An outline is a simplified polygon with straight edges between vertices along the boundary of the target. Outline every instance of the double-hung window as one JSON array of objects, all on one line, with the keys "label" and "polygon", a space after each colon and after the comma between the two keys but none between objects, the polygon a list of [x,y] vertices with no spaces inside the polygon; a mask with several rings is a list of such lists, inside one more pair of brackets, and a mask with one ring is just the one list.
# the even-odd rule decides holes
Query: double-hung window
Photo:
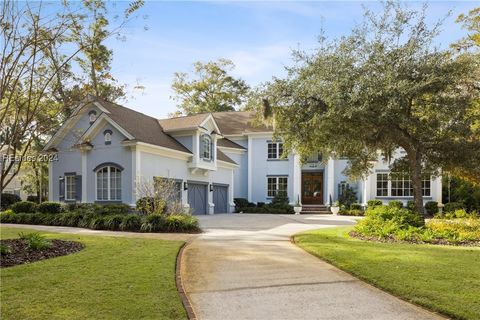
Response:
[{"label": "double-hung window", "polygon": [[113,166],[106,166],[96,171],[96,190],[97,200],[102,201],[117,201],[121,200],[121,170]]},{"label": "double-hung window", "polygon": [[388,196],[388,174],[386,173],[378,173],[377,176],[377,182],[376,180],[377,186],[377,196]]},{"label": "double-hung window", "polygon": [[288,182],[288,178],[286,177],[267,177],[267,196],[270,197],[274,197],[276,196],[278,192],[287,192]]},{"label": "double-hung window", "polygon": [[65,200],[68,201],[75,201],[76,199],[76,176],[74,175],[66,175],[65,178]]},{"label": "double-hung window", "polygon": [[203,135],[202,136],[201,142],[202,144],[202,152],[201,157],[206,160],[212,160],[212,139],[209,135],[205,134]]},{"label": "double-hung window", "polygon": [[280,159],[283,153],[283,143],[281,142],[274,142],[271,141],[267,142],[267,159]]}]

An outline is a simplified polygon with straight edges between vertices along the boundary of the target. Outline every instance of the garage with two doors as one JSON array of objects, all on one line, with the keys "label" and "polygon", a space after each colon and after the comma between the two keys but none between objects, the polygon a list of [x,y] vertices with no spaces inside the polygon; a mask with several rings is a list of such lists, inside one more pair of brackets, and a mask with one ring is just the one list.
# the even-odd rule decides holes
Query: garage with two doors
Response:
[{"label": "garage with two doors", "polygon": [[220,184],[213,184],[209,186],[208,183],[188,181],[188,203],[192,211],[192,215],[204,215],[208,213],[208,191],[213,193],[214,214],[222,213],[228,213],[228,185]]}]

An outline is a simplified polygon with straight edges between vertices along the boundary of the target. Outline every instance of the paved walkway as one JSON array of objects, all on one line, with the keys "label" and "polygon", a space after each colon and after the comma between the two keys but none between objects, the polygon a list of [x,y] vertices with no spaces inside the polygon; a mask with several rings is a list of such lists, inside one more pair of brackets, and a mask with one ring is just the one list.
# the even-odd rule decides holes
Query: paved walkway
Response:
[{"label": "paved walkway", "polygon": [[177,241],[188,241],[188,240],[198,236],[198,234],[170,233],[144,233],[130,232],[116,231],[94,230],[82,228],[73,227],[53,226],[35,225],[17,224],[8,224],[2,223],[2,226],[9,227],[19,228],[24,229],[30,229],[49,232],[62,233],[85,235],[110,236],[117,237],[142,238],[157,239]]},{"label": "paved walkway", "polygon": [[297,216],[232,214],[200,217],[201,226],[206,232],[192,241],[185,249],[182,259],[182,276],[184,288],[191,302],[198,319],[212,320],[219,319],[239,320],[250,319],[287,319],[291,320],[302,319],[383,319],[387,320],[408,319],[442,319],[440,317],[385,293],[310,255],[290,242],[289,236],[301,231],[355,223],[353,218],[316,215],[308,215]]}]

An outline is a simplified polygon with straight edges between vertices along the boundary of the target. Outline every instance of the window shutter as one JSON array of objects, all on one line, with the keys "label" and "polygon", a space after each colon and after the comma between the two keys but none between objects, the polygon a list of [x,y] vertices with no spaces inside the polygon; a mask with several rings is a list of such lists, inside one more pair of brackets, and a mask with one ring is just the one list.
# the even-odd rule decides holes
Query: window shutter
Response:
[{"label": "window shutter", "polygon": [[75,199],[80,202],[82,199],[82,177],[81,175],[77,175],[75,178]]},{"label": "window shutter", "polygon": [[64,201],[65,197],[65,178],[64,176],[59,179],[59,201]]},{"label": "window shutter", "polygon": [[204,154],[204,135],[200,135],[200,141],[199,139],[200,146],[199,151],[200,149],[200,158],[203,158]]}]

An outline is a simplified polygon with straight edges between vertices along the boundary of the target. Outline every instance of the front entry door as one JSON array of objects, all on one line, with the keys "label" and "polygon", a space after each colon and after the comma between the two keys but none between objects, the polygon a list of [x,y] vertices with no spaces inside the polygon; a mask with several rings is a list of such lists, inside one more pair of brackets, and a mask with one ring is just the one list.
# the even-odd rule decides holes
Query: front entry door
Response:
[{"label": "front entry door", "polygon": [[323,204],[323,172],[311,172],[313,173],[304,172],[302,175],[302,201],[301,199],[302,204]]}]

